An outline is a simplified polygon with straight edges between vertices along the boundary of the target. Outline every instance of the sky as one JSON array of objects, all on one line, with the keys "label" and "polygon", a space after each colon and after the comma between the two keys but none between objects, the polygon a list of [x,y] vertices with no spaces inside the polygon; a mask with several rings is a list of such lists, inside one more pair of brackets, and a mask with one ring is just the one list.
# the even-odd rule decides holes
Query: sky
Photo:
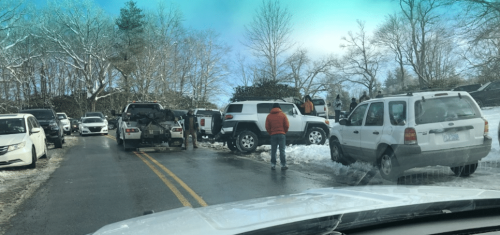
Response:
[{"label": "sky", "polygon": [[[293,28],[292,39],[301,47],[307,50],[313,58],[319,58],[334,53],[341,53],[341,37],[347,35],[348,31],[357,31],[357,25],[356,20],[365,21],[367,30],[371,31],[381,23],[386,15],[396,12],[399,8],[398,1],[390,0],[281,0],[281,4],[287,7],[293,16],[292,20]],[[184,15],[184,25],[189,28],[198,29],[212,29],[219,33],[222,39],[232,48],[232,52],[246,54],[245,49],[241,43],[244,39],[244,26],[250,24],[257,9],[262,4],[262,0],[164,0],[160,2],[176,5]],[[95,0],[104,10],[114,16],[118,16],[121,9],[128,0]],[[160,0],[136,0],[139,7],[146,11],[155,9]]]}]

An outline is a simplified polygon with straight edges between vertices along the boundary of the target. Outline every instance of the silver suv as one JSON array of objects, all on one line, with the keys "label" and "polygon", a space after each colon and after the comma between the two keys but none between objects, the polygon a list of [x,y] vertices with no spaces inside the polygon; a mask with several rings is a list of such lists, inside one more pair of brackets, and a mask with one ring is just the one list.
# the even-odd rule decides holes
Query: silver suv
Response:
[{"label": "silver suv", "polygon": [[302,115],[295,104],[282,101],[243,101],[229,104],[224,111],[224,117],[221,125],[218,125],[220,130],[216,137],[217,141],[226,142],[230,150],[238,150],[241,152],[253,152],[259,145],[270,144],[270,137],[265,128],[265,121],[272,107],[273,103],[279,103],[282,110],[287,116],[290,124],[289,130],[286,136],[287,144],[324,144],[329,133],[329,123],[328,119],[315,116]]},{"label": "silver suv", "polygon": [[368,162],[377,166],[382,177],[390,180],[395,179],[406,170],[411,168],[437,165],[448,166],[458,176],[467,176],[475,172],[479,161],[490,152],[492,140],[488,135],[488,123],[474,99],[466,92],[444,91],[446,92],[423,92],[368,100],[359,104],[347,119],[342,119],[337,126],[332,127],[329,139],[331,159],[346,165],[358,160]]}]

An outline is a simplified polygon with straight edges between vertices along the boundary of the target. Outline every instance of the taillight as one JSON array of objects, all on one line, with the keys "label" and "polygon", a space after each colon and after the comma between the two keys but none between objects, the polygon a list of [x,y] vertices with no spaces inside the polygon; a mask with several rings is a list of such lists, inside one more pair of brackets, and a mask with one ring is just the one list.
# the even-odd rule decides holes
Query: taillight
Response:
[{"label": "taillight", "polygon": [[415,129],[411,128],[407,128],[405,129],[404,138],[404,144],[417,144],[417,137]]},{"label": "taillight", "polygon": [[200,126],[205,126],[205,119],[201,119],[200,124],[202,125]]},{"label": "taillight", "polygon": [[225,119],[227,120],[228,119],[232,119],[233,117],[233,115],[225,115]]},{"label": "taillight", "polygon": [[326,106],[324,106],[324,110],[326,113]]},{"label": "taillight", "polygon": [[125,129],[126,134],[127,133],[130,133],[139,132],[139,130],[134,128],[129,128]]},{"label": "taillight", "polygon": [[483,118],[483,119],[485,123],[484,130],[484,134],[485,136],[488,135],[489,129],[489,125],[487,120]]}]

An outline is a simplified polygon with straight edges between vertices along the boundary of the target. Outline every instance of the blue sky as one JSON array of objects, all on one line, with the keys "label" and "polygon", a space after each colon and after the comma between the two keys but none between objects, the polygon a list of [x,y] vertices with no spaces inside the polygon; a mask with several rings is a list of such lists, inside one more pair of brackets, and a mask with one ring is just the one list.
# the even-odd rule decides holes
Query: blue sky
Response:
[{"label": "blue sky", "polygon": [[[356,20],[358,19],[366,22],[366,29],[372,30],[383,21],[385,15],[396,12],[399,6],[398,1],[388,0],[281,0],[282,5],[287,6],[293,16],[293,22],[294,29],[292,37],[300,46],[308,50],[313,57],[321,57],[333,53],[340,53],[341,36],[346,36],[349,30],[353,31],[357,30]],[[171,3],[179,7],[184,16],[184,26],[196,29],[212,29],[220,33],[222,39],[231,46],[234,52],[246,53],[240,42],[243,40],[244,26],[251,22],[256,10],[261,4],[262,0],[172,0],[161,2]],[[96,0],[96,3],[113,16],[118,16],[120,10],[128,0]],[[145,10],[154,10],[158,4],[159,0],[137,0],[138,6]]]}]

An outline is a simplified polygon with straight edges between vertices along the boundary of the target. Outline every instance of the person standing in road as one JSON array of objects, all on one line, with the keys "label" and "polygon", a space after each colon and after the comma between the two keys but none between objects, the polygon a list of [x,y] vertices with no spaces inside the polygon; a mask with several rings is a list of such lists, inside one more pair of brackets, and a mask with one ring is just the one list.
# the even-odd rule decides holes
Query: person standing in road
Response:
[{"label": "person standing in road", "polygon": [[304,114],[307,115],[312,115],[314,109],[314,105],[311,100],[311,97],[308,95],[305,96],[305,102],[300,106],[304,108]]},{"label": "person standing in road", "polygon": [[340,115],[342,108],[342,101],[340,99],[340,95],[338,95],[337,94],[336,99],[334,103],[335,115],[335,122],[338,123],[339,121]]},{"label": "person standing in road", "polygon": [[289,126],[288,118],[281,110],[279,103],[274,103],[271,110],[266,119],[265,127],[267,131],[271,137],[271,169],[275,171],[276,161],[276,155],[277,149],[279,146],[280,156],[281,170],[287,170],[285,151],[286,143],[286,133],[288,132]]},{"label": "person standing in road", "polygon": [[351,102],[349,112],[350,113],[354,110],[357,105],[356,99],[353,97],[351,100]]},{"label": "person standing in road", "polygon": [[359,102],[360,104],[362,102],[370,99],[370,97],[368,96],[366,91],[364,91],[362,96],[360,97]]},{"label": "person standing in road", "polygon": [[190,134],[192,137],[193,148],[198,148],[197,145],[197,138],[198,122],[196,117],[192,109],[189,109],[188,113],[182,116],[182,118],[184,121],[184,135],[185,143],[183,148],[181,149],[186,150],[188,145],[188,138]]}]

